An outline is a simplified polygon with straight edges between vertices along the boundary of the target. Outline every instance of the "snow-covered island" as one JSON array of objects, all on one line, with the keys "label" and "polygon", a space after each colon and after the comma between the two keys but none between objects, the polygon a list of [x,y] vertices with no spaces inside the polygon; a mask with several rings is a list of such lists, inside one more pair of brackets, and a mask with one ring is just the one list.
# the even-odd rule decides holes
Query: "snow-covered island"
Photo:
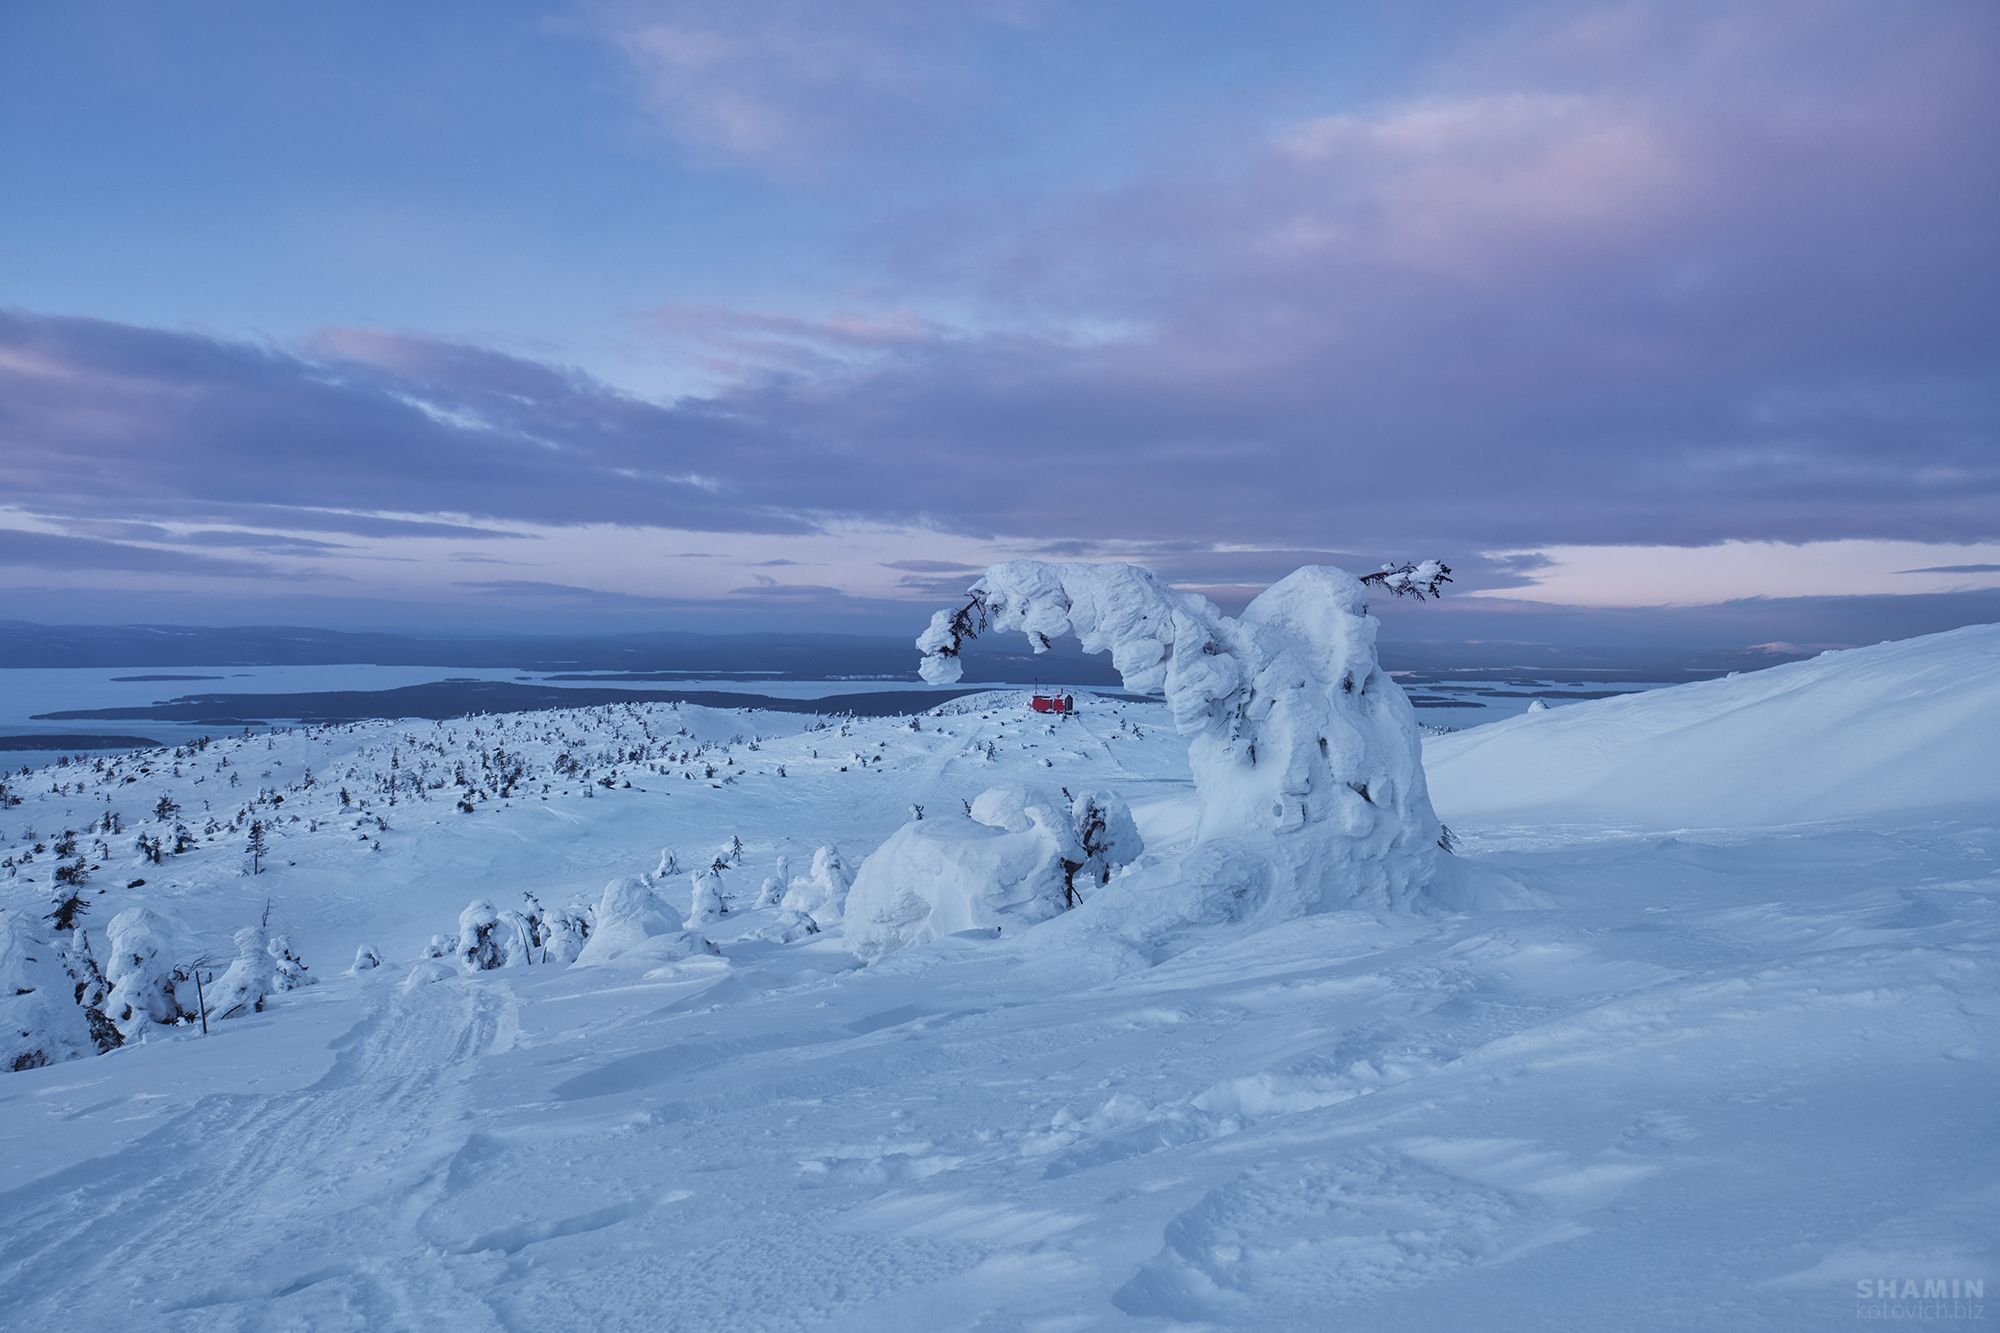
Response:
[{"label": "snow-covered island", "polygon": [[1073,714],[1035,713],[1021,691],[965,696],[916,716],[860,719],[652,704],[301,728],[12,770],[0,785],[0,1322],[11,1328],[359,1329],[1838,1328],[1937,1296],[1994,1314],[2000,1086],[2000,626],[1975,627],[1638,695],[1564,705],[1428,741],[1377,654],[1369,599],[1422,589],[1429,565],[1370,577],[1301,569],[1232,617],[1131,567],[998,565],[919,641],[926,678],[948,680],[981,632],[1107,652],[1140,703],[1079,693]]}]

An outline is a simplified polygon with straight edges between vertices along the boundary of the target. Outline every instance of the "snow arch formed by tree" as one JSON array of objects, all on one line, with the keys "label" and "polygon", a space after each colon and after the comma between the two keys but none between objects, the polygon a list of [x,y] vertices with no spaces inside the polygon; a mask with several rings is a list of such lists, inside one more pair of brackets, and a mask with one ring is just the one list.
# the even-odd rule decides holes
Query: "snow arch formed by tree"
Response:
[{"label": "snow arch formed by tree", "polygon": [[1441,829],[1427,796],[1414,711],[1400,687],[1379,666],[1375,643],[1378,622],[1367,613],[1368,584],[1398,595],[1435,596],[1450,570],[1436,561],[1385,569],[1361,579],[1332,567],[1305,566],[1269,588],[1233,619],[1200,596],[1171,588],[1150,571],[1135,566],[1013,561],[989,568],[957,611],[939,611],[918,641],[923,678],[935,684],[957,681],[965,642],[988,630],[1024,632],[1037,653],[1073,634],[1087,652],[1107,652],[1129,690],[1164,695],[1179,732],[1190,737],[1190,760],[1200,805],[1199,842],[1231,844],[1270,865],[1285,914],[1354,905],[1406,906],[1433,875]]}]

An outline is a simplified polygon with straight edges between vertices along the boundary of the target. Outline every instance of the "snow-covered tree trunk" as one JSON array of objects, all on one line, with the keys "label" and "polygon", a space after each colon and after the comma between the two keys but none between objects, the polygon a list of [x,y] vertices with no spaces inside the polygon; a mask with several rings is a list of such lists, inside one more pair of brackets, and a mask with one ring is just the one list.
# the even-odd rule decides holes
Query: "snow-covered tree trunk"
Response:
[{"label": "snow-covered tree trunk", "polygon": [[1287,897],[1280,909],[1289,913],[1352,905],[1399,906],[1409,903],[1431,879],[1441,830],[1426,793],[1415,715],[1404,693],[1379,665],[1365,586],[1349,573],[1328,567],[1306,566],[1269,588],[1233,619],[1200,596],[1172,589],[1149,571],[1132,566],[1015,561],[993,567],[974,585],[965,607],[938,613],[918,642],[923,677],[934,684],[956,681],[964,643],[989,629],[1024,632],[1037,653],[1073,634],[1088,652],[1107,652],[1130,690],[1164,695],[1179,731],[1190,737],[1190,761],[1200,805],[1199,841],[1237,844],[1274,868],[1268,890]]}]

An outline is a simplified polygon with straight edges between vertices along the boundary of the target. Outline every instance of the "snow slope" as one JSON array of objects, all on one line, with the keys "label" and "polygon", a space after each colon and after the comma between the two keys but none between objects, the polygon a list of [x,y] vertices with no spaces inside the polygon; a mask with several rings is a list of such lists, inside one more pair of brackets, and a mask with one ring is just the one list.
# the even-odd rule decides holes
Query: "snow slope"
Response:
[{"label": "snow slope", "polygon": [[1638,828],[1739,827],[1971,808],[1993,811],[2000,803],[2000,626],[1979,626],[1852,650],[1726,678],[1532,713],[1426,742],[1426,765],[1435,806],[1451,826],[1522,821],[1604,822]]},{"label": "snow slope", "polygon": [[[265,904],[325,980],[212,1032],[162,1029],[142,1046],[0,1077],[0,1323],[12,1328],[331,1329],[1756,1329],[1819,1330],[1913,1315],[1868,1310],[1857,1281],[2000,1281],[2000,1058],[2000,822],[1992,810],[1892,809],[1782,826],[1637,833],[1560,803],[1482,824],[1439,797],[1467,865],[1527,888],[1515,911],[1335,912],[1275,924],[1198,926],[1149,958],[1098,945],[1081,910],[997,939],[943,938],[860,967],[835,933],[761,939],[777,911],[747,906],[779,852],[800,872],[823,842],[857,862],[924,803],[930,821],[1002,782],[1111,790],[1131,801],[1147,842],[1133,882],[1169,882],[1197,857],[1185,747],[1160,705],[1102,703],[1054,723],[998,698],[987,712],[841,723],[686,709],[626,709],[337,728],[219,742],[180,773],[50,769],[12,780],[24,803],[0,812],[0,845],[53,834],[110,804],[129,819],[87,920],[145,902],[218,949]],[[552,906],[654,868],[662,842],[704,858],[734,834],[747,845],[710,956],[510,968],[405,988],[413,957],[475,897],[509,907],[527,887]],[[258,786],[287,792],[268,874],[246,875],[233,833],[155,868],[124,851],[163,789],[222,808]],[[452,784],[386,809],[378,782],[395,756],[446,780],[500,745],[529,772],[515,793],[456,808]],[[1692,689],[1742,691],[1736,727],[1771,733],[1796,695],[1748,677]],[[43,854],[0,881],[0,906],[38,906],[52,859]],[[1975,655],[1938,709],[1991,686],[1991,660]],[[343,781],[392,826],[355,828],[333,794]],[[356,976],[333,975],[365,940],[392,962]],[[1530,726],[1609,716],[1590,704],[1540,715]]]}]

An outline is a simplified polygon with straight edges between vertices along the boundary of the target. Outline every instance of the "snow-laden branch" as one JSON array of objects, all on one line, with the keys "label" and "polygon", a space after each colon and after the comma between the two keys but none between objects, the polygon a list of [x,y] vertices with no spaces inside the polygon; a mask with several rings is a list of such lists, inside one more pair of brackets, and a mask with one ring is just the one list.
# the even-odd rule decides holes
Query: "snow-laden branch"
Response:
[{"label": "snow-laden branch", "polygon": [[1441,584],[1452,582],[1450,567],[1435,558],[1418,563],[1385,564],[1375,572],[1361,576],[1360,583],[1383,587],[1396,596],[1414,596],[1418,601],[1441,596]]},{"label": "snow-laden branch", "polygon": [[[1272,860],[1309,905],[1405,902],[1427,882],[1441,832],[1425,791],[1414,712],[1400,688],[1379,666],[1364,580],[1330,567],[1304,567],[1268,589],[1234,619],[1198,595],[1172,589],[1151,572],[1134,566],[1017,561],[995,566],[972,587],[966,605],[937,613],[918,642],[924,679],[945,684],[961,678],[963,646],[988,629],[1023,632],[1038,653],[1070,634],[1089,652],[1107,652],[1130,690],[1163,694],[1179,730],[1190,737],[1190,761],[1201,803],[1200,839],[1243,839]],[[1370,580],[1398,594],[1434,595],[1450,571],[1436,561],[1370,575]]]}]

